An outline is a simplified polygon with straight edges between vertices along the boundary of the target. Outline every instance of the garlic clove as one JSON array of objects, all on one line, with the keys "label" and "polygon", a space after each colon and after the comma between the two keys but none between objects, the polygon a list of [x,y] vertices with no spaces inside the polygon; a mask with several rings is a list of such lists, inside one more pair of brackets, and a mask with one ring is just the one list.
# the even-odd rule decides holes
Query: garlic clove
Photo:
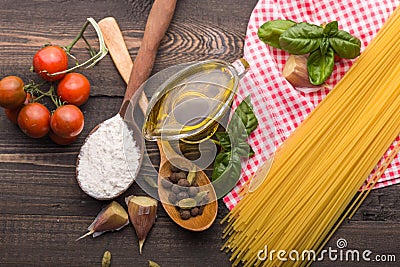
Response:
[{"label": "garlic clove", "polygon": [[139,249],[140,255],[142,252],[142,248],[148,233],[154,224],[156,219],[157,207],[157,200],[149,197],[143,196],[130,196],[126,198],[126,202],[128,207],[128,211],[131,222],[135,229],[139,242]]},{"label": "garlic clove", "polygon": [[117,202],[113,201],[102,209],[91,224],[89,225],[88,230],[89,232],[82,236],[77,239],[78,240],[90,235],[93,234],[93,237],[96,237],[108,231],[115,231],[121,229],[129,223],[128,214],[122,206]]},{"label": "garlic clove", "polygon": [[307,67],[307,57],[304,55],[290,55],[287,60],[282,73],[285,79],[290,83],[297,89],[306,93],[314,92],[322,89],[325,86],[317,86],[310,83]]}]

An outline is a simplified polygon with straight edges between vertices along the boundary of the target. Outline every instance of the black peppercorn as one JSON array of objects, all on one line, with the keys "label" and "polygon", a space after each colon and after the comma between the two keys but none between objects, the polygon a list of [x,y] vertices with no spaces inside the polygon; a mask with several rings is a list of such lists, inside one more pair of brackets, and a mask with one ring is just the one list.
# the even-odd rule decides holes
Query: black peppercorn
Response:
[{"label": "black peppercorn", "polygon": [[185,187],[190,187],[190,184],[188,180],[186,179],[180,179],[177,184],[180,186]]},{"label": "black peppercorn", "polygon": [[206,197],[205,195],[202,201],[203,206],[204,205],[209,203],[209,198],[207,194]]},{"label": "black peppercorn", "polygon": [[196,217],[198,214],[199,216],[199,208],[195,207],[191,209],[190,212],[191,216]]},{"label": "black peppercorn", "polygon": [[199,188],[197,187],[191,186],[190,188],[189,186],[188,193],[190,197],[195,197],[199,191]]},{"label": "black peppercorn", "polygon": [[187,177],[187,173],[186,173],[182,171],[178,172],[175,174],[179,179],[178,178],[178,182],[179,180],[180,179],[186,179]]},{"label": "black peppercorn", "polygon": [[177,198],[176,194],[175,194],[171,192],[168,196],[168,199],[171,205],[172,203],[174,206],[175,202],[176,204]]},{"label": "black peppercorn", "polygon": [[171,191],[176,194],[180,193],[181,191],[180,186],[179,186],[175,184],[173,185],[172,186]]},{"label": "black peppercorn", "polygon": [[202,215],[205,207],[203,204],[202,206],[200,206],[198,213],[198,215]]},{"label": "black peppercorn", "polygon": [[161,183],[163,187],[167,189],[171,188],[173,184],[172,183],[169,177],[165,177],[165,178],[161,180]]},{"label": "black peppercorn", "polygon": [[171,172],[175,173],[180,171],[181,170],[177,167],[171,164],[170,167]]},{"label": "black peppercorn", "polygon": [[173,173],[170,175],[170,179],[172,183],[176,184],[180,178],[179,179],[179,175],[176,174],[178,173]]},{"label": "black peppercorn", "polygon": [[191,214],[189,210],[181,210],[180,215],[181,219],[186,220],[190,218],[191,216]]},{"label": "black peppercorn", "polygon": [[182,191],[178,193],[177,196],[176,195],[178,201],[186,198],[189,198],[189,196],[187,192]]}]

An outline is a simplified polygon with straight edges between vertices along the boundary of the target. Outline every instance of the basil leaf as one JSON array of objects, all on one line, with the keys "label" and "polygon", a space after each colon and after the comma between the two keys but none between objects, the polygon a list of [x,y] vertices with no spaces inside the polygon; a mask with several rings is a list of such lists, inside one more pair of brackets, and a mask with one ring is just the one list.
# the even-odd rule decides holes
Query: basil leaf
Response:
[{"label": "basil leaf", "polygon": [[249,144],[249,149],[248,158],[252,157],[256,154],[255,153],[251,146]]},{"label": "basil leaf", "polygon": [[307,69],[309,74],[310,82],[315,85],[319,85],[325,82],[325,81],[331,74],[333,70],[334,66],[334,52],[332,48],[328,48],[327,52],[324,56],[319,49],[311,53],[307,61]]},{"label": "basil leaf", "polygon": [[291,54],[299,55],[309,53],[319,48],[322,41],[323,35],[323,28],[319,26],[303,22],[291,27],[287,30],[280,36],[279,41],[281,48]]},{"label": "basil leaf", "polygon": [[216,135],[223,149],[227,150],[231,150],[231,143],[230,138],[228,134],[229,133],[223,132],[217,132]]},{"label": "basil leaf", "polygon": [[324,37],[322,40],[321,44],[320,49],[322,55],[325,55],[329,47],[329,41],[327,37]]},{"label": "basil leaf", "polygon": [[279,38],[281,34],[289,28],[295,25],[296,25],[296,23],[290,20],[273,20],[265,23],[259,28],[257,33],[260,40],[265,43],[277,48],[280,48],[279,42]]},{"label": "basil leaf", "polygon": [[220,177],[226,170],[230,162],[231,152],[232,151],[228,151],[228,152],[219,153],[216,158],[215,161],[212,175],[212,179],[213,181]]},{"label": "basil leaf", "polygon": [[[231,119],[230,125],[231,124],[233,125],[231,126],[236,126],[236,133],[238,133],[238,131],[241,127],[237,124],[241,123],[239,122],[243,123],[247,136],[256,129],[258,125],[258,121],[253,111],[252,106],[250,100],[250,95],[249,95],[242,101],[236,109]],[[228,125],[228,132],[230,130]]]},{"label": "basil leaf", "polygon": [[237,107],[227,127],[226,132],[220,133],[215,133],[220,142],[223,149],[217,156],[214,163],[214,167],[212,175],[212,180],[214,181],[222,177],[229,180],[223,182],[226,186],[226,182],[236,183],[240,176],[241,172],[241,158],[247,158],[254,155],[254,152],[251,147],[246,141],[249,134],[256,129],[258,125],[258,121],[254,113],[250,100],[250,96],[247,96]]},{"label": "basil leaf", "polygon": [[253,156],[254,154],[254,152],[251,146],[246,142],[241,142],[237,147],[237,151],[234,151],[242,158],[248,158]]},{"label": "basil leaf", "polygon": [[323,28],[323,33],[325,36],[332,37],[336,35],[338,31],[338,23],[337,21],[333,21],[329,23]]},{"label": "basil leaf", "polygon": [[216,162],[218,162],[219,163],[215,166],[214,164],[214,169],[212,175],[212,180],[214,181],[219,178],[222,177],[228,177],[224,179],[237,181],[240,176],[241,172],[241,161],[240,157],[236,154],[231,152],[225,152],[221,154],[219,154],[216,158]]},{"label": "basil leaf", "polygon": [[345,31],[341,30],[339,30],[336,35],[330,38],[329,39],[330,46],[331,46],[336,54],[342,58],[352,59],[360,55],[361,41],[355,37]]}]

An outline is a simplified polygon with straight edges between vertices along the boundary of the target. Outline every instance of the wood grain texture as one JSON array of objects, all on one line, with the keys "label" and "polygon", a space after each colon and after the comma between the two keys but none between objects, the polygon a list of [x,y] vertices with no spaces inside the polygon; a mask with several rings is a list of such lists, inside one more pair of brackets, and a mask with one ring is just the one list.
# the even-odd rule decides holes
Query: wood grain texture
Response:
[{"label": "wood grain texture", "polygon": [[[95,68],[81,71],[87,76],[92,84],[91,99],[82,107],[85,117],[85,125],[83,133],[73,145],[62,147],[53,144],[48,137],[36,141],[25,136],[0,113],[0,266],[99,266],[104,250],[109,249],[112,254],[112,266],[145,266],[148,259],[158,262],[162,266],[230,266],[228,254],[221,253],[218,249],[222,246],[221,233],[224,227],[218,223],[228,211],[220,200],[217,219],[209,230],[199,233],[185,231],[172,222],[159,204],[157,221],[144,246],[143,255],[139,256],[137,240],[133,229],[130,225],[118,232],[106,234],[95,239],[89,238],[77,242],[73,241],[82,234],[106,202],[90,198],[79,189],[75,179],[75,161],[80,148],[86,136],[94,126],[117,113],[126,87],[108,55]],[[0,77],[8,75],[19,75],[26,81],[37,78],[29,70],[34,52],[46,42],[65,45],[74,37],[88,16],[99,20],[108,16],[114,16],[120,25],[130,53],[134,59],[140,45],[146,18],[153,1],[147,0],[105,0],[89,1],[67,0],[45,1],[2,0],[0,8]],[[224,59],[230,61],[241,56],[247,23],[252,9],[257,1],[180,0],[170,28],[161,44],[153,73],[174,64],[212,58]],[[400,240],[400,184],[373,191],[351,221],[344,223],[326,245],[335,248],[338,238],[345,238],[350,248],[363,250],[368,249],[377,254],[396,254],[397,263],[362,262],[358,263],[320,261],[313,266],[397,266],[400,259],[398,247]],[[151,162],[141,167],[140,175],[148,175],[160,161],[156,143],[146,143]],[[133,194],[143,194],[142,190],[135,184],[116,200],[124,203],[124,197]],[[87,56],[81,44],[73,52],[78,56]],[[91,32],[86,36],[92,41],[95,35]],[[154,92],[150,91],[146,92],[149,97]],[[210,175],[210,168],[205,171]]]}]

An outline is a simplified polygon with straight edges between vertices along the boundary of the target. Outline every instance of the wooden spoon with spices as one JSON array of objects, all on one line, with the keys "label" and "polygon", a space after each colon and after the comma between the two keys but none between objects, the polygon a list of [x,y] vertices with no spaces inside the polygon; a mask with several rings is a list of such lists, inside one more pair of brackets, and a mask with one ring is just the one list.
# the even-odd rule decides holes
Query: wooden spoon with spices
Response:
[{"label": "wooden spoon with spices", "polygon": [[[202,191],[208,191],[209,199],[214,200],[204,206],[203,214],[196,217],[193,217],[187,220],[183,220],[180,215],[175,206],[168,204],[168,191],[163,186],[161,182],[163,178],[171,176],[170,164],[170,160],[181,167],[190,170],[194,170],[195,166],[190,161],[174,152],[170,145],[167,142],[159,141],[157,142],[160,152],[160,163],[158,185],[158,192],[163,206],[167,213],[175,223],[184,228],[193,231],[202,231],[207,229],[211,226],[215,219],[218,211],[218,205],[216,199],[216,193],[207,176],[203,171],[196,169],[195,175],[196,183],[200,186]],[[140,86],[141,83],[136,81],[137,77],[130,75],[130,70],[138,64],[138,58],[140,54],[140,49],[138,56],[133,64],[128,50],[126,46],[121,32],[114,18],[109,17],[104,19],[99,22],[100,27],[104,36],[105,42],[109,50],[111,56],[116,66],[124,81]],[[144,92],[141,92],[139,104],[144,114],[146,113],[148,102]],[[154,60],[156,51],[154,51],[154,55],[148,57],[147,60]],[[168,155],[175,155],[175,156],[167,158],[165,151],[168,150]],[[143,62],[141,63],[149,66],[149,63]]]}]

